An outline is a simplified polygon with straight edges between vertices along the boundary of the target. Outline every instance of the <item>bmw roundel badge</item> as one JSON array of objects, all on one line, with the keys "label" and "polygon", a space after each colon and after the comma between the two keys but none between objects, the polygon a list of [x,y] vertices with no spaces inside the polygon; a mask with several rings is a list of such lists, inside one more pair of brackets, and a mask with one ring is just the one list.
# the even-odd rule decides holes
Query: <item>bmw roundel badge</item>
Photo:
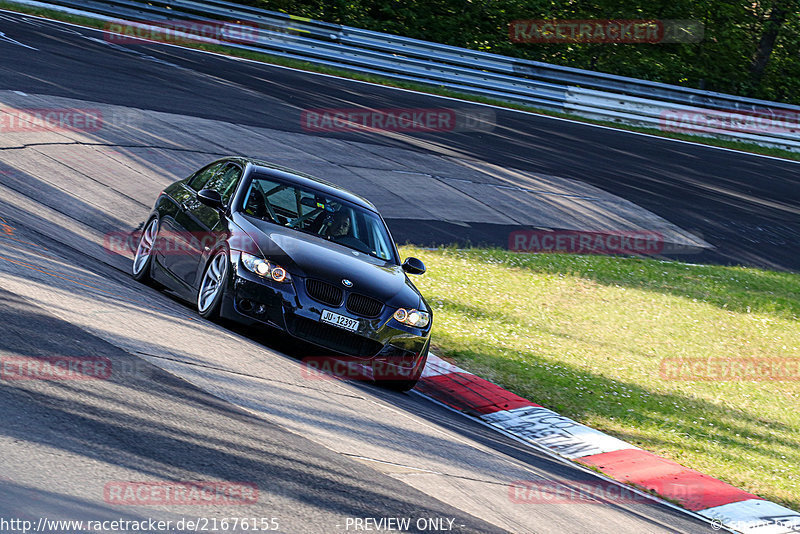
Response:
[{"label": "bmw roundel badge", "polygon": [[345,287],[349,287],[348,288],[353,286],[353,284],[350,280],[346,279],[342,279],[342,283]]}]

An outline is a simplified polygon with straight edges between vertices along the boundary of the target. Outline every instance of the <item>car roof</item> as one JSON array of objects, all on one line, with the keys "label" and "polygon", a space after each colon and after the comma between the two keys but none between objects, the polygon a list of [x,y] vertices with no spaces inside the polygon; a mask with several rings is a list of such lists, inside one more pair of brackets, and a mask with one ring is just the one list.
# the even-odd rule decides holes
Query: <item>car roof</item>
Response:
[{"label": "car roof", "polygon": [[377,209],[370,201],[335,184],[305,173],[262,160],[252,158],[232,157],[224,159],[238,162],[244,165],[249,164],[253,166],[253,171],[280,179],[285,182],[307,187],[352,203],[377,213]]}]

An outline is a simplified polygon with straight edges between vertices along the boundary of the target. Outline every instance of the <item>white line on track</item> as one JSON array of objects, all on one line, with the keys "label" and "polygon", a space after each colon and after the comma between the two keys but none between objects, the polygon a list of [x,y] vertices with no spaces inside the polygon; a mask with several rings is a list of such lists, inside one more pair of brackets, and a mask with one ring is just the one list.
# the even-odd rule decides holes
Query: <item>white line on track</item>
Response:
[{"label": "white line on track", "polygon": [[0,41],[8,42],[13,44],[34,50],[38,51],[38,49],[28,45],[26,45],[15,40],[5,35],[5,33],[1,32],[0,33]]},{"label": "white line on track", "polygon": [[103,40],[92,37],[81,35],[84,39],[105,45],[122,52],[136,55],[145,60],[184,70],[186,69],[177,65],[164,60],[159,59],[136,50],[125,47],[107,40]]}]

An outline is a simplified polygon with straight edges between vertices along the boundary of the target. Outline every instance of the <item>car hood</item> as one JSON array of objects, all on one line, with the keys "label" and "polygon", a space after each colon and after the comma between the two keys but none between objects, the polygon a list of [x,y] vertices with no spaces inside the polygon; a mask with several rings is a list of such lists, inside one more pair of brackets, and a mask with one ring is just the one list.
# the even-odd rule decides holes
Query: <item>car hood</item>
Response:
[{"label": "car hood", "polygon": [[[234,222],[252,239],[263,256],[286,269],[291,275],[323,280],[350,291],[378,298],[390,306],[419,308],[422,299],[419,293],[400,266],[365,254],[315,236],[239,214],[234,214]],[[352,287],[347,288],[341,283],[344,278],[352,282]]]}]

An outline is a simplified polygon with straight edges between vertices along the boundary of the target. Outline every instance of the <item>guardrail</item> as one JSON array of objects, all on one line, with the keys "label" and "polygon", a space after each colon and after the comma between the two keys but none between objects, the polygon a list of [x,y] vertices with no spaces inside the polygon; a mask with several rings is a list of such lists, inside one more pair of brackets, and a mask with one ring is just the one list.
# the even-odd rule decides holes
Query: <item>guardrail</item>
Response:
[{"label": "guardrail", "polygon": [[92,16],[110,22],[121,22],[157,33],[160,24],[169,21],[191,21],[201,23],[227,23],[231,32],[246,26],[248,39],[221,39],[228,46],[406,81],[443,87],[463,92],[606,121],[745,141],[791,150],[800,149],[800,107],[786,104],[705,91],[508,57],[314,20],[217,0],[150,0],[146,3],[129,0],[10,0],[16,3],[44,7]]}]

